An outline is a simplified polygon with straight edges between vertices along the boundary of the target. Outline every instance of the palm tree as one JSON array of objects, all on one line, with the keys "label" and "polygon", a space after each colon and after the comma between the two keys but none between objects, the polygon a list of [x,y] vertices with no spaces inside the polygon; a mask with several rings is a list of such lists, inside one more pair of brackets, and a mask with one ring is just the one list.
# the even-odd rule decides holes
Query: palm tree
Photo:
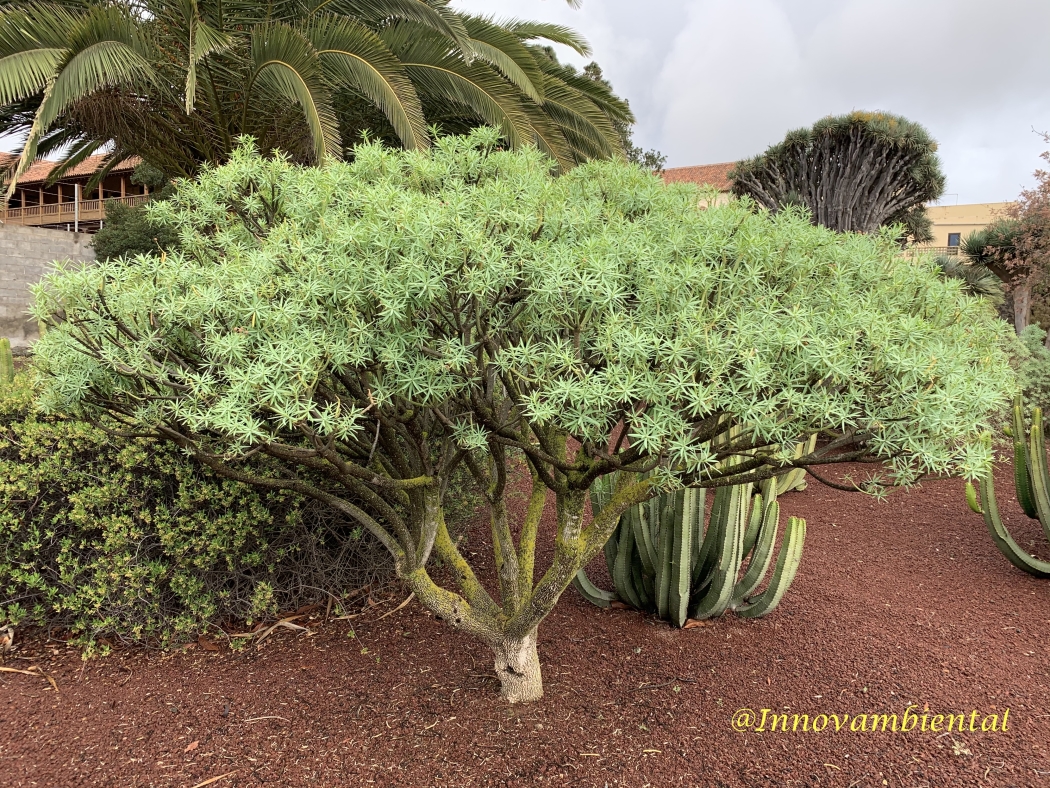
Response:
[{"label": "palm tree", "polygon": [[1012,315],[1016,333],[1020,334],[1029,323],[1031,313],[1033,289],[1037,278],[1037,273],[1017,248],[1021,227],[1015,218],[1000,218],[984,229],[970,233],[963,241],[960,251],[974,267],[982,268],[992,273],[1001,283],[1001,288],[1009,302],[1006,317]]},{"label": "palm tree", "polygon": [[962,280],[965,288],[971,295],[984,297],[997,307],[1001,306],[1005,299],[1002,281],[988,266],[974,258],[960,260],[958,255],[940,255],[935,258],[935,262],[945,277]]},{"label": "palm tree", "polygon": [[52,179],[100,148],[108,149],[110,166],[136,154],[173,176],[192,176],[203,163],[221,164],[231,154],[240,135],[252,135],[264,151],[279,149],[304,164],[339,156],[367,128],[411,150],[429,147],[436,121],[446,131],[483,124],[498,125],[509,147],[534,142],[565,168],[590,158],[623,155],[616,124],[633,121],[629,107],[606,87],[552,60],[544,43],[559,43],[587,55],[588,44],[570,29],[550,24],[516,21],[499,22],[454,11],[445,0],[173,0],[54,0],[8,4],[0,13],[0,134],[21,134],[26,138],[16,167],[9,174],[12,184],[38,156],[62,150],[65,157]]}]

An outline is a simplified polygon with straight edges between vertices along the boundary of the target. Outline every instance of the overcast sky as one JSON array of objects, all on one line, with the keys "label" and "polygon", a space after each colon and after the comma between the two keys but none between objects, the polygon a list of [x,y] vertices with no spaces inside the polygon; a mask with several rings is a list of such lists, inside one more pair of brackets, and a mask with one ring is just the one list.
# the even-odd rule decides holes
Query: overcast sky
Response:
[{"label": "overcast sky", "polygon": [[[627,97],[637,117],[635,144],[658,148],[668,156],[668,166],[716,163],[756,155],[791,129],[810,125],[819,117],[859,109],[883,109],[922,123],[938,141],[948,183],[944,202],[974,203],[1013,200],[1040,164],[1039,153],[1047,147],[1031,128],[1050,132],[1050,0],[584,0],[580,10],[570,9],[564,0],[453,0],[455,6],[478,13],[556,22],[571,26],[589,38],[596,59],[620,96]],[[581,66],[588,61],[573,55],[564,58]]]}]

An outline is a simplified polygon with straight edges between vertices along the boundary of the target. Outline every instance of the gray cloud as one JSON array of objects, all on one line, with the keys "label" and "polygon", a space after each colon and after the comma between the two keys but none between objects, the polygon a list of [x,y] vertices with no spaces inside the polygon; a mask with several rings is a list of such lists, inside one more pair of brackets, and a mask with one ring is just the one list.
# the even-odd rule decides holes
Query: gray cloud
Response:
[{"label": "gray cloud", "polygon": [[733,160],[759,153],[790,129],[810,124],[821,116],[858,109],[884,109],[924,124],[939,142],[951,200],[978,202],[1012,199],[1030,180],[1045,144],[1030,129],[1050,130],[1050,4],[1042,0],[745,0],[586,0],[578,12],[559,0],[456,0],[457,6],[480,13],[542,19],[571,25],[590,39],[596,59],[619,92],[630,100],[638,119],[636,141],[665,151],[670,167]]}]

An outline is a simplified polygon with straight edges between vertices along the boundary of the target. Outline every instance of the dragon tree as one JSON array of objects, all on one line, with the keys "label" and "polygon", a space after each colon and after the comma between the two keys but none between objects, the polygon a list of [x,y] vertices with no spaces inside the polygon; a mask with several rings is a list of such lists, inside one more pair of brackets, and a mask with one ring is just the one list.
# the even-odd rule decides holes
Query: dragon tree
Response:
[{"label": "dragon tree", "polygon": [[925,204],[940,197],[946,187],[935,142],[922,126],[902,117],[880,112],[857,112],[820,119],[812,128],[789,131],[784,140],[757,157],[739,162],[731,175],[735,195],[747,195],[772,212],[793,204],[807,207],[815,223],[842,232],[871,233],[900,222],[917,243],[931,240],[931,224],[925,213]]}]

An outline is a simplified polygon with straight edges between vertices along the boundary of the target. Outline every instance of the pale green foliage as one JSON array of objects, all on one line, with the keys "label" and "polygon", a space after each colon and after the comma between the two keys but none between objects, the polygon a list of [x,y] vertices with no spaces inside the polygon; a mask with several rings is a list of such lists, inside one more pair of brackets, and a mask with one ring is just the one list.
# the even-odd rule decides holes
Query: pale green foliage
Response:
[{"label": "pale green foliage", "polygon": [[[95,420],[104,412],[174,441],[223,475],[313,496],[355,519],[390,550],[398,573],[431,611],[492,645],[507,699],[528,701],[541,693],[532,668],[505,669],[509,642],[524,648],[578,570],[602,548],[625,509],[679,484],[713,486],[760,481],[796,465],[883,458],[898,483],[909,483],[925,473],[982,474],[991,457],[978,435],[1014,386],[1004,349],[1010,331],[983,301],[966,295],[927,261],[911,264],[888,235],[837,235],[790,207],[774,216],[745,200],[715,207],[686,185],[668,187],[650,173],[620,162],[591,162],[553,178],[552,162],[535,149],[499,150],[500,133],[482,128],[465,137],[441,138],[430,153],[359,146],[352,162],[307,169],[257,156],[246,142],[225,166],[179,186],[173,199],[151,206],[151,220],[177,228],[180,251],[60,270],[37,287],[36,315],[54,324],[37,346],[39,364],[49,377],[45,406]],[[441,512],[446,484],[465,461],[492,509],[500,601],[494,600],[448,534]],[[550,568],[534,583],[538,509],[515,529],[506,505],[509,449],[521,450],[533,475],[532,502],[554,495],[558,524]],[[584,524],[586,492],[596,478],[621,470],[609,503]],[[450,568],[457,592],[438,587],[426,570],[432,550]],[[239,458],[252,450],[271,457],[282,473],[247,472]],[[826,439],[813,451],[795,458],[794,445],[816,433]],[[324,478],[323,485],[303,478],[304,467]],[[612,440],[619,423],[629,440]]]},{"label": "pale green foliage", "polygon": [[[175,200],[153,207],[152,219],[178,226],[184,253],[61,273],[42,285],[36,315],[91,314],[105,305],[137,334],[117,345],[102,338],[111,321],[91,320],[48,333],[38,352],[53,376],[47,397],[51,407],[89,413],[98,405],[88,386],[119,402],[144,425],[177,418],[195,431],[215,430],[238,452],[302,422],[323,435],[369,431],[360,409],[317,400],[314,387],[319,376],[340,368],[377,365],[372,396],[437,404],[472,385],[474,349],[437,329],[431,312],[453,293],[491,303],[513,288],[522,294],[516,309],[501,307],[491,318],[494,330],[516,334],[497,358],[502,372],[530,382],[526,408],[536,422],[555,424],[576,437],[602,443],[624,403],[648,403],[632,425],[631,440],[650,452],[669,451],[673,464],[701,470],[712,461],[708,448],[688,439],[690,422],[716,412],[732,413],[769,443],[786,442],[815,429],[872,430],[871,446],[902,470],[973,473],[985,461],[973,439],[989,411],[1002,402],[1009,378],[999,340],[1006,334],[988,309],[937,277],[933,265],[903,262],[887,237],[839,236],[809,224],[801,213],[755,214],[742,202],[699,211],[691,188],[669,188],[637,169],[611,163],[589,164],[559,179],[548,177],[548,162],[537,151],[489,153],[495,133],[443,140],[435,156],[359,147],[355,162],[305,170],[241,149],[230,164],[180,188]],[[140,384],[115,368],[179,385],[177,397],[144,402],[129,396]],[[165,347],[192,348],[206,363],[192,371],[156,362]],[[102,360],[82,354],[74,335],[85,330],[105,348]],[[580,327],[581,351],[563,332]]]}]

